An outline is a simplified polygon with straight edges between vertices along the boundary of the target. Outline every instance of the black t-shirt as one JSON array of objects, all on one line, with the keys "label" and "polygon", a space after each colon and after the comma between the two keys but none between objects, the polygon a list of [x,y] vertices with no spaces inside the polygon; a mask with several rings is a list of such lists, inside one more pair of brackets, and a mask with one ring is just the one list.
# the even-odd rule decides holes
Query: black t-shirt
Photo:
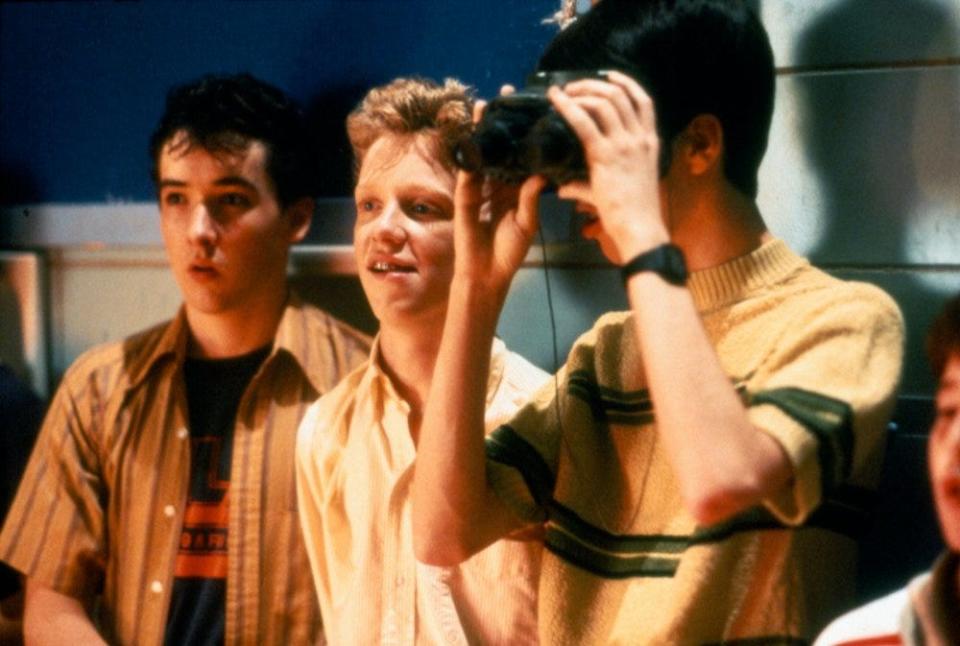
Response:
[{"label": "black t-shirt", "polygon": [[186,359],[184,366],[191,444],[191,473],[179,549],[175,562],[174,581],[165,638],[168,645],[219,645],[224,643],[226,581],[228,545],[230,471],[234,428],[237,409],[247,386],[270,351],[270,345],[248,354],[226,359]]}]

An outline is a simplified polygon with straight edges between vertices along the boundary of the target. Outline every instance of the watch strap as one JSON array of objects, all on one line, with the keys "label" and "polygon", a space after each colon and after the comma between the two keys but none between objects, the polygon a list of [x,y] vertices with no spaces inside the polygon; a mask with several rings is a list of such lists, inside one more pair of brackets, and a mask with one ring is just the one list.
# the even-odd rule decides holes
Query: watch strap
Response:
[{"label": "watch strap", "polygon": [[671,243],[665,243],[639,254],[621,267],[620,272],[624,285],[634,274],[646,271],[651,271],[659,275],[668,282],[675,285],[685,285],[688,275],[682,249]]}]

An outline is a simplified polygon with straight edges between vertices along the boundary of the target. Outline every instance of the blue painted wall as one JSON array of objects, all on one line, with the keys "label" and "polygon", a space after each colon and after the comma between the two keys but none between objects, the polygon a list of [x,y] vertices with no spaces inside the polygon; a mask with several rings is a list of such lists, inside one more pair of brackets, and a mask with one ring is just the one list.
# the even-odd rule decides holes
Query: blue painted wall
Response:
[{"label": "blue painted wall", "polygon": [[342,117],[369,86],[403,75],[456,76],[477,87],[482,95],[494,94],[503,82],[520,82],[557,28],[540,23],[558,4],[556,0],[499,0],[490,3],[465,0],[325,0],[313,2],[93,2],[0,4],[0,205],[27,203],[145,201],[153,199],[145,142],[160,113],[167,88],[205,73],[248,71],[289,91],[319,117],[330,136],[328,195],[349,195],[349,158],[342,132]]}]

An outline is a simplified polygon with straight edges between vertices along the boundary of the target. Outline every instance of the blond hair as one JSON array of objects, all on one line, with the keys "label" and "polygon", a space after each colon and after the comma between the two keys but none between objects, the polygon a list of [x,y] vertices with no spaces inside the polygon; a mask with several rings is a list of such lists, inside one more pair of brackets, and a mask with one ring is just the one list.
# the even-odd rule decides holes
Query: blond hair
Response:
[{"label": "blond hair", "polygon": [[435,134],[436,152],[442,164],[449,168],[453,166],[455,144],[470,133],[473,102],[472,89],[452,78],[445,79],[442,85],[431,80],[417,77],[397,78],[386,85],[372,88],[347,118],[347,131],[354,155],[354,171],[358,170],[367,151],[377,139],[386,134],[404,135],[425,132]]}]

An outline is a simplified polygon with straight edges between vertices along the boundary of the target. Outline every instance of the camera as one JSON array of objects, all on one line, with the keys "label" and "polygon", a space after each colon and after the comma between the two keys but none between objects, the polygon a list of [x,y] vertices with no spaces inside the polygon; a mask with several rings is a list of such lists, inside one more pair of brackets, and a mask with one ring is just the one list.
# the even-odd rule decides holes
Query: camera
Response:
[{"label": "camera", "polygon": [[484,174],[497,180],[509,183],[520,183],[530,175],[539,174],[558,185],[574,180],[588,178],[582,145],[576,135],[552,105],[545,93],[551,85],[562,85],[575,80],[587,78],[607,79],[607,71],[555,71],[534,73],[528,76],[525,87],[521,91],[491,100],[469,138],[459,143],[455,151],[455,162],[463,169]]}]

